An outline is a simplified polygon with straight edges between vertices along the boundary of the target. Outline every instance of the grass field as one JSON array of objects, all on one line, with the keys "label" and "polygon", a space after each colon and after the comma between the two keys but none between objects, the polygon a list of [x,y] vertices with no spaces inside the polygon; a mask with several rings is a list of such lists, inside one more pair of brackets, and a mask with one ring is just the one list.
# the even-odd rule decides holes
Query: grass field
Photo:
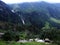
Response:
[{"label": "grass field", "polygon": [[0,41],[0,45],[58,45],[56,44],[48,44],[36,42],[28,42],[24,43],[16,42],[9,42],[11,43]]}]

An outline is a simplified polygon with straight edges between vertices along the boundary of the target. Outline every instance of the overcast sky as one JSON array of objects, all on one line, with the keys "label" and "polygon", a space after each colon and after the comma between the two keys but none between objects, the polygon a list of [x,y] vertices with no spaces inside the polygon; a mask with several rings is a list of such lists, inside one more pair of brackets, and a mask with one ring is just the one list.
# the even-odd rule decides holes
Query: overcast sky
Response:
[{"label": "overcast sky", "polygon": [[43,1],[51,3],[60,3],[60,0],[1,0],[4,1],[6,3],[11,3],[9,4],[14,3],[18,3],[29,2],[38,2]]}]

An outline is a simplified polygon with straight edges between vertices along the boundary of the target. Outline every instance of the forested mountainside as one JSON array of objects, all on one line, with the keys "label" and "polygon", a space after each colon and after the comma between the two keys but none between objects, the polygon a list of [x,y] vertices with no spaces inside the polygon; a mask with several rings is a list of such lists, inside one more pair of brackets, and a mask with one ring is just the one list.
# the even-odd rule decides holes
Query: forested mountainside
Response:
[{"label": "forested mountainside", "polygon": [[59,28],[60,26],[60,4],[59,3],[53,4],[54,3],[50,4],[52,3],[42,2],[35,2],[33,3],[34,2],[28,3],[16,4],[12,4],[8,6],[10,6],[13,11],[14,9],[14,12],[19,14],[19,16],[20,14],[26,24],[28,24],[32,25],[30,24],[38,26],[39,27],[43,27],[47,21],[50,25],[50,26],[57,27]]},{"label": "forested mountainside", "polygon": [[9,41],[13,40],[14,41],[18,41],[20,39],[27,39],[25,40],[38,38],[43,39],[48,38],[54,42],[60,44],[60,4],[55,4],[44,2],[36,2],[32,3],[34,2],[29,3],[25,3],[15,4],[7,4],[1,1],[0,2],[0,32],[6,33],[2,36],[2,40]]},{"label": "forested mountainside", "polygon": [[3,30],[8,29],[9,29],[10,26],[11,28],[17,24],[19,24],[17,23],[23,24],[19,22],[21,22],[19,15],[17,15],[17,14],[12,12],[11,8],[5,3],[1,1],[0,2],[0,29],[5,29]]},{"label": "forested mountainside", "polygon": [[47,27],[52,28],[50,27],[55,27],[59,29],[60,27],[60,9],[59,4],[52,4],[45,2],[37,2],[31,3],[33,2],[29,3],[25,3],[15,4],[7,4],[1,1],[0,2],[0,27],[1,29],[5,29],[10,30],[8,29],[21,30],[25,30],[26,28],[30,29],[33,28],[32,30],[34,30],[34,29],[37,31],[37,29],[34,28],[37,28],[38,28],[38,29],[38,32],[40,28],[41,29],[47,25]]},{"label": "forested mountainside", "polygon": [[17,24],[31,26],[32,25],[37,27],[41,29],[41,28],[45,26],[46,22],[48,22],[50,27],[55,27],[60,28],[60,9],[59,4],[52,4],[45,2],[37,2],[31,3],[33,2],[29,3],[15,4],[10,4],[8,5],[1,1],[0,2],[0,22],[4,22],[7,23],[5,22],[10,23],[16,24],[19,25]]},{"label": "forested mountainside", "polygon": [[0,1],[0,21],[7,22],[15,23],[19,21],[15,21],[18,20],[18,15],[17,15],[11,11],[10,7],[6,4],[4,2]]}]

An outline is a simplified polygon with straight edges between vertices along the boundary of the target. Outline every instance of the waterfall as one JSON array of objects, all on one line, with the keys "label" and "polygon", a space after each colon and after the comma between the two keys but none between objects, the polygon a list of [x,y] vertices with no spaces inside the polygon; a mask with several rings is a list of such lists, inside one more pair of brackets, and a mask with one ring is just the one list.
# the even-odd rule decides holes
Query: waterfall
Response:
[{"label": "waterfall", "polygon": [[19,15],[23,24],[25,24],[25,22],[22,16],[20,15]]},{"label": "waterfall", "polygon": [[14,10],[10,10],[14,13],[16,12]]},{"label": "waterfall", "polygon": [[25,22],[23,18],[21,18],[23,24],[25,24]]}]

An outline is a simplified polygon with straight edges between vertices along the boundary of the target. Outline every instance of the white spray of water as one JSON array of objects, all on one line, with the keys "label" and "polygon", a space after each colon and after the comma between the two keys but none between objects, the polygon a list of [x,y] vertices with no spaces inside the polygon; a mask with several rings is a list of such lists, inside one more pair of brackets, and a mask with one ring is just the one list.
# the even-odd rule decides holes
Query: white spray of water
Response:
[{"label": "white spray of water", "polygon": [[25,24],[25,21],[22,19],[24,18],[21,19],[23,24]]},{"label": "white spray of water", "polygon": [[23,24],[25,24],[25,22],[21,15],[19,15]]},{"label": "white spray of water", "polygon": [[14,10],[10,10],[14,13],[16,12]]}]

